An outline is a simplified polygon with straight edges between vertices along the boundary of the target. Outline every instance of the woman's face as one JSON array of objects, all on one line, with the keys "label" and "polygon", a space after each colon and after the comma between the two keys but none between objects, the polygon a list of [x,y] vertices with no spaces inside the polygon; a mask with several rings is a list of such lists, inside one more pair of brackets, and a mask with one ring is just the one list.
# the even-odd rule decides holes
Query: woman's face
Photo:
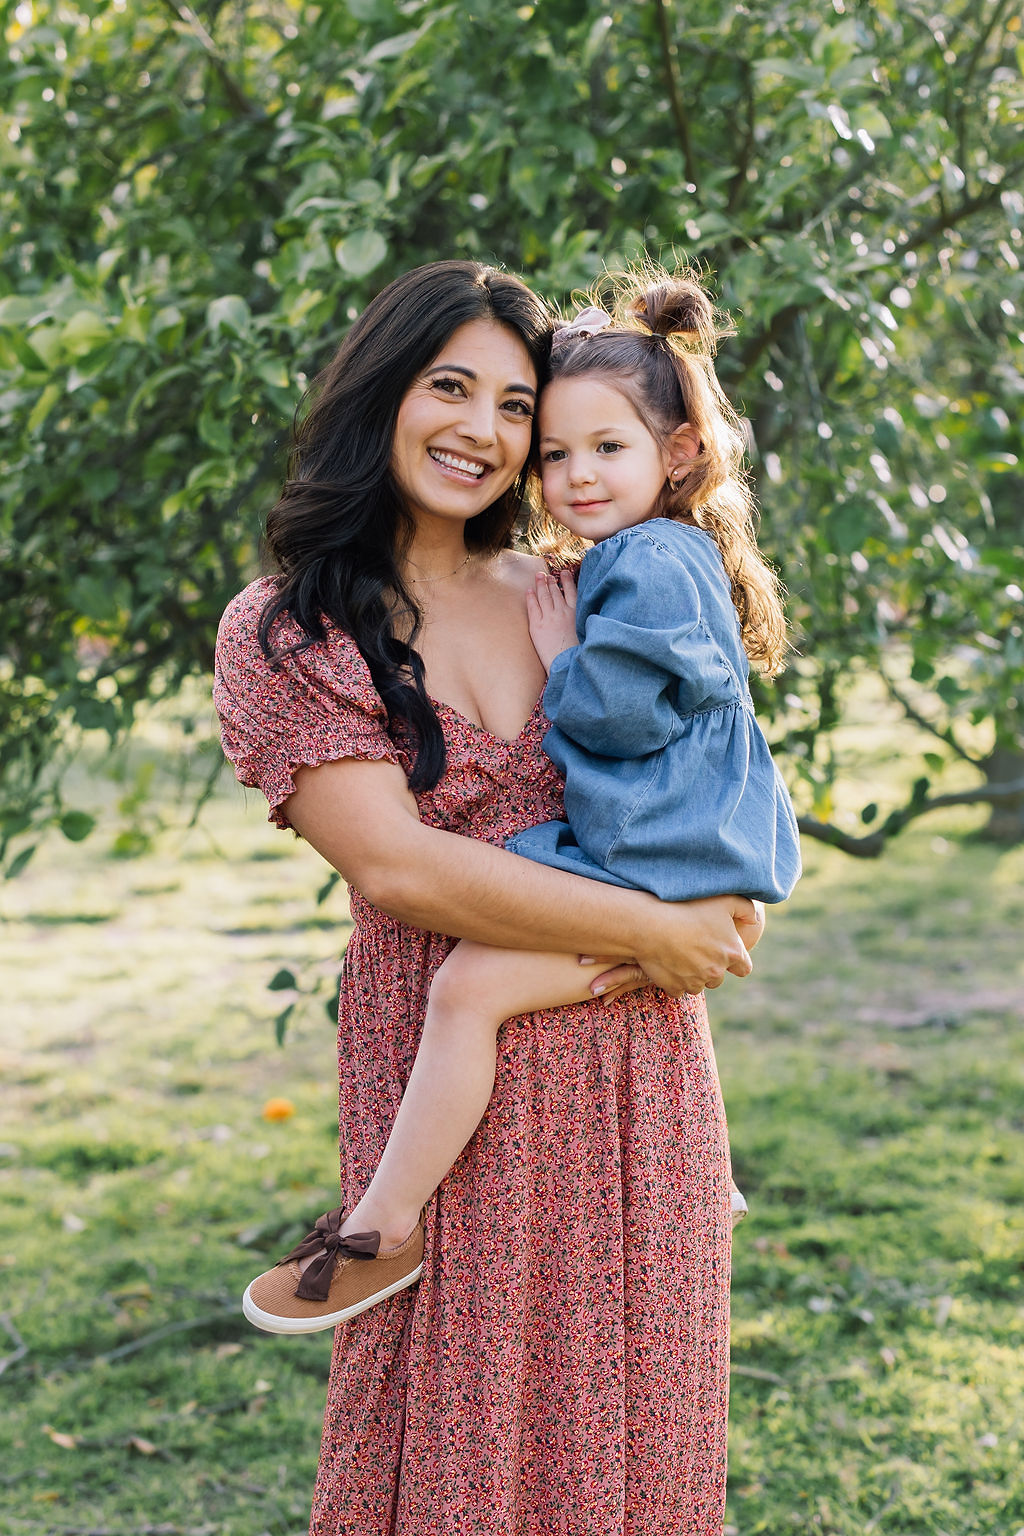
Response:
[{"label": "woman's face", "polygon": [[538,380],[528,351],[520,336],[493,320],[477,319],[456,329],[438,354],[408,388],[398,412],[392,446],[391,469],[409,511],[419,524],[433,519],[464,522],[485,510],[513,484],[529,454]]}]

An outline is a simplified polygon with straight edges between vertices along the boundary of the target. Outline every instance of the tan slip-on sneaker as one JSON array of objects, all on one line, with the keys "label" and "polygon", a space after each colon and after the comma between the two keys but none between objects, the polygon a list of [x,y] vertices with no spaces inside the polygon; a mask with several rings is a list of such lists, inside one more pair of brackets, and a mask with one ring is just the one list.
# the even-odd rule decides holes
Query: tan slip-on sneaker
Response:
[{"label": "tan slip-on sneaker", "polygon": [[[404,1244],[379,1252],[379,1233],[351,1234],[343,1239],[337,1233],[345,1214],[338,1209],[319,1218],[313,1232],[273,1268],[254,1279],[243,1294],[242,1309],[247,1319],[262,1331],[288,1335],[309,1333],[334,1327],[417,1282],[422,1269],[424,1234],[422,1219]],[[315,1253],[314,1262],[303,1273],[298,1260]]]}]

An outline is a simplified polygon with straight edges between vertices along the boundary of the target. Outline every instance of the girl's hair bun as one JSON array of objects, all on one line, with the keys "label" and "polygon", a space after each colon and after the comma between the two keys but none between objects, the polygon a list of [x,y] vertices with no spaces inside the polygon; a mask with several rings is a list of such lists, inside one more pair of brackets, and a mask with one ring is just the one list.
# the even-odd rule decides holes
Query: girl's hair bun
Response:
[{"label": "girl's hair bun", "polygon": [[714,353],[718,333],[715,308],[703,288],[694,280],[683,277],[668,277],[635,293],[626,306],[627,314],[645,330],[662,337],[676,337],[696,350]]}]

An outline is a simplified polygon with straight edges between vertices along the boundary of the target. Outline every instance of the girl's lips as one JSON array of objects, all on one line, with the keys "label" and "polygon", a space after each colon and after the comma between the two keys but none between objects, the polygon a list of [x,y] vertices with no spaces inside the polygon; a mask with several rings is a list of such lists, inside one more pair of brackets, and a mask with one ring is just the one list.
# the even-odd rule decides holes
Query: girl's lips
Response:
[{"label": "girl's lips", "polygon": [[606,505],[608,501],[602,500],[593,500],[595,501],[578,502],[574,502],[570,504],[571,509],[575,511],[583,511]]}]

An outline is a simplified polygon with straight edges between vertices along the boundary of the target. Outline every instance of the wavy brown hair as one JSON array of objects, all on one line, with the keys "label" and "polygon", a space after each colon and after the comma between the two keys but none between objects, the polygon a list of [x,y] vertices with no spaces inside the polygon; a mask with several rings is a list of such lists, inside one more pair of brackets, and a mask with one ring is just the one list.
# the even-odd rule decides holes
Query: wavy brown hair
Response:
[{"label": "wavy brown hair", "polygon": [[[744,463],[746,441],[742,426],[719,382],[713,362],[719,339],[735,333],[727,318],[719,313],[694,273],[645,268],[636,274],[607,274],[586,302],[609,307],[615,324],[592,335],[562,339],[556,328],[549,375],[552,380],[601,375],[618,387],[658,443],[687,422],[699,439],[699,450],[676,485],[666,483],[651,515],[674,518],[706,530],[719,547],[740,621],[743,644],[751,663],[766,677],[781,671],[788,646],[781,584],[756,544],[755,507]],[[570,557],[582,550],[545,511],[534,522],[534,545]]]},{"label": "wavy brown hair", "polygon": [[[299,411],[285,484],[266,521],[265,547],[278,579],[261,615],[258,635],[266,657],[276,663],[289,653],[274,646],[276,619],[288,612],[303,636],[290,650],[300,650],[325,638],[328,622],[350,633],[364,658],[393,728],[403,721],[419,740],[411,787],[433,787],[445,771],[445,747],[440,723],[425,688],[423,663],[416,646],[422,618],[413,593],[403,581],[399,564],[415,528],[391,469],[393,430],[404,394],[459,327],[473,320],[492,320],[522,339],[541,385],[545,378],[553,324],[543,304],[518,277],[474,261],[434,261],[404,274],[383,288],[353,324],[336,354],[311,385]],[[530,472],[525,465],[513,486],[464,526],[469,551],[495,552],[510,545]]]}]

